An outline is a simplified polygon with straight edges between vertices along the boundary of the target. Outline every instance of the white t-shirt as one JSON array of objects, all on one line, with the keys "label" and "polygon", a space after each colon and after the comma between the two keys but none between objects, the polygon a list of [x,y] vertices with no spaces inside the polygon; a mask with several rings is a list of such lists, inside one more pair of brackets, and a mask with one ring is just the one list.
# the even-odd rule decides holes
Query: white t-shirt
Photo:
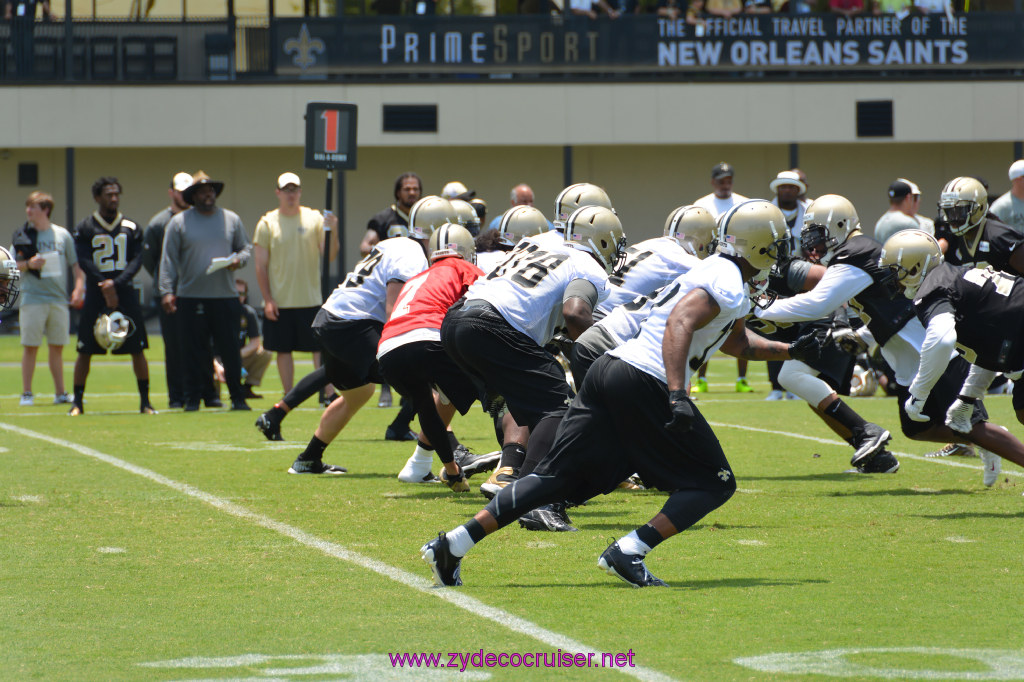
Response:
[{"label": "white t-shirt", "polygon": [[726,199],[720,199],[713,193],[707,195],[695,201],[693,205],[705,208],[709,211],[716,220],[734,206],[748,199],[749,198],[734,192]]},{"label": "white t-shirt", "polygon": [[719,314],[709,323],[695,333],[690,344],[685,380],[687,386],[694,367],[699,367],[724,343],[735,322],[747,315],[751,307],[747,287],[736,264],[721,256],[715,255],[702,261],[686,274],[679,277],[663,291],[656,301],[650,314],[641,326],[639,335],[608,353],[667,383],[663,357],[663,341],[668,317],[681,299],[693,289],[702,289],[711,295],[720,308]]},{"label": "white t-shirt", "polygon": [[1019,233],[1024,234],[1024,200],[1014,197],[1011,192],[1007,192],[992,203],[990,208],[990,212],[997,216],[1000,221],[1011,227]]},{"label": "white t-shirt", "polygon": [[428,264],[421,245],[408,237],[395,237],[379,242],[355,267],[332,293],[322,307],[335,316],[347,320],[358,320],[371,319],[386,323],[385,315],[387,284],[392,281],[405,282],[428,268]]},{"label": "white t-shirt", "polygon": [[598,306],[594,317],[600,319],[609,314],[617,307],[632,300],[639,295],[649,296],[695,266],[700,260],[690,254],[675,240],[668,237],[659,237],[641,242],[627,249],[626,261],[623,267],[621,276],[615,275],[609,278],[609,297]]}]

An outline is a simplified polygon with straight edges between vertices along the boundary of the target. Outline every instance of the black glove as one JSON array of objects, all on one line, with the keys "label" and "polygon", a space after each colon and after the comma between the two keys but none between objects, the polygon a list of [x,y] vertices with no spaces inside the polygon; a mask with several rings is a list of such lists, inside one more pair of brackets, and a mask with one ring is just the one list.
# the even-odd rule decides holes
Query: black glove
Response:
[{"label": "black glove", "polygon": [[789,345],[788,350],[789,354],[792,359],[807,363],[815,361],[821,358],[825,339],[828,333],[818,332],[810,332],[800,337],[795,341]]},{"label": "black glove", "polygon": [[853,356],[857,356],[868,351],[868,343],[854,330],[850,327],[837,327],[832,330],[832,340],[838,350]]},{"label": "black glove", "polygon": [[669,392],[669,402],[672,418],[665,424],[665,428],[671,432],[683,433],[690,430],[695,414],[694,407],[684,390],[673,390]]}]

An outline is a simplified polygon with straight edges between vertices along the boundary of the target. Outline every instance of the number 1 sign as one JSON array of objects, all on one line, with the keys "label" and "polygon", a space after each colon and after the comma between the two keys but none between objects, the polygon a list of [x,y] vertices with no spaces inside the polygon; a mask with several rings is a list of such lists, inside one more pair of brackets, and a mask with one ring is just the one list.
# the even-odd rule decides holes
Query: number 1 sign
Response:
[{"label": "number 1 sign", "polygon": [[306,129],[305,167],[332,170],[354,170],[356,166],[356,138],[357,106],[353,104],[308,102],[305,118]]}]

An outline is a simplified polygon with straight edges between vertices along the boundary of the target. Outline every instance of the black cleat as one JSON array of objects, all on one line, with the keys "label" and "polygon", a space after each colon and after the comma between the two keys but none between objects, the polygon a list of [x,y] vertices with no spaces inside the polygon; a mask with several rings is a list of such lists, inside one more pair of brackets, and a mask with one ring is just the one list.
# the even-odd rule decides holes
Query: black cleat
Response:
[{"label": "black cleat", "polygon": [[288,470],[288,474],[341,475],[347,473],[347,469],[343,467],[334,465],[326,464],[321,460],[296,460]]},{"label": "black cleat", "polygon": [[565,503],[555,503],[549,505],[545,505],[528,512],[519,518],[519,525],[525,529],[535,531],[566,532],[575,532],[579,530],[571,525],[571,521],[566,512]]},{"label": "black cleat", "polygon": [[222,408],[224,405],[222,401],[218,398],[212,398],[204,401],[206,408]]},{"label": "black cleat", "polygon": [[654,576],[647,570],[643,556],[627,554],[621,550],[617,542],[613,542],[601,555],[598,562],[598,566],[609,574],[615,576],[636,587],[659,586],[669,586],[665,582]]},{"label": "black cleat", "polygon": [[881,452],[865,462],[852,471],[865,474],[880,473],[884,474],[897,472],[899,468],[899,462],[893,454],[886,450]]},{"label": "black cleat", "polygon": [[438,537],[421,547],[421,556],[433,572],[435,583],[439,586],[458,586],[462,585],[460,574],[461,565],[461,558],[455,556],[451,553],[445,533],[438,533]]},{"label": "black cleat", "polygon": [[851,459],[851,465],[857,467],[881,452],[886,444],[892,439],[889,431],[873,423],[868,422],[863,427],[853,434],[853,444],[856,450]]},{"label": "black cleat", "polygon": [[418,440],[417,434],[407,427],[404,432],[391,426],[386,429],[385,440],[392,441],[414,441]]},{"label": "black cleat", "polygon": [[463,445],[459,445],[455,450],[454,455],[454,460],[459,466],[462,472],[467,478],[473,475],[493,470],[497,465],[500,460],[501,452],[497,451],[483,455],[476,455]]},{"label": "black cleat", "polygon": [[230,410],[233,411],[251,411],[252,408],[248,405],[244,399],[242,400],[232,400]]},{"label": "black cleat", "polygon": [[280,423],[273,421],[268,417],[267,413],[262,413],[255,423],[256,428],[270,441],[284,441],[280,429]]}]

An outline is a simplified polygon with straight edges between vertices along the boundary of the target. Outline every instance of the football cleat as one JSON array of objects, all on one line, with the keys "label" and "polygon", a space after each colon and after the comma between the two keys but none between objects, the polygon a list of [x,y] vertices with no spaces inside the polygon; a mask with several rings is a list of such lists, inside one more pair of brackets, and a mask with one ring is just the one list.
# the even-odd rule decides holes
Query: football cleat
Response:
[{"label": "football cleat", "polygon": [[455,556],[451,553],[445,533],[438,533],[437,538],[429,542],[421,547],[421,557],[431,569],[435,582],[439,586],[458,586],[462,585],[460,573],[461,565],[461,558]]},{"label": "football cleat", "polygon": [[79,416],[84,414],[84,408],[81,406],[73,403],[71,408],[67,414],[72,417]]},{"label": "football cleat", "polygon": [[57,394],[54,399],[53,404],[55,405],[70,404],[74,401],[71,395],[67,393]]},{"label": "football cleat", "polygon": [[154,415],[159,414],[151,405],[147,404],[140,408],[140,414],[149,415]]},{"label": "football cleat", "polygon": [[30,392],[26,392],[21,395],[19,402],[19,406],[34,406],[34,395]]},{"label": "football cleat", "polygon": [[755,391],[749,384],[745,378],[737,379],[735,388],[736,392],[741,393],[747,393]]},{"label": "football cleat", "polygon": [[889,431],[873,423],[868,422],[852,436],[855,451],[850,461],[853,466],[859,466],[880,452],[891,439],[891,435]]},{"label": "football cleat", "polygon": [[554,503],[539,507],[521,516],[518,520],[521,527],[533,531],[570,532],[575,532],[579,530],[571,525],[571,521],[566,512],[565,503]]},{"label": "football cleat", "polygon": [[381,388],[377,406],[379,408],[388,408],[392,407],[392,393],[389,385],[383,384]]},{"label": "football cleat", "polygon": [[633,474],[625,480],[616,485],[618,489],[632,490],[634,491],[645,490],[645,487],[637,474]]},{"label": "football cleat", "polygon": [[630,555],[622,551],[617,542],[613,542],[601,555],[598,562],[598,566],[609,574],[615,576],[636,587],[659,586],[669,586],[665,582],[651,574],[644,563],[644,557],[640,555]]},{"label": "football cleat", "polygon": [[780,401],[786,399],[785,393],[781,390],[777,389],[774,389],[766,396],[765,401]]},{"label": "football cleat", "polygon": [[390,426],[386,428],[385,436],[385,440],[392,441],[414,441],[418,440],[417,434],[407,427],[404,433],[399,429]]},{"label": "football cleat", "polygon": [[1000,456],[979,447],[979,454],[984,466],[983,482],[986,487],[990,487],[996,482],[1001,471],[1002,461]]},{"label": "football cleat", "polygon": [[280,429],[280,423],[272,420],[266,412],[259,416],[255,423],[256,428],[270,441],[284,441]]},{"label": "football cleat", "polygon": [[693,385],[691,393],[707,393],[709,390],[707,379],[703,378],[698,378],[696,382]]},{"label": "football cleat", "polygon": [[860,473],[864,474],[881,473],[896,473],[899,468],[899,463],[895,456],[884,448],[881,452],[854,469],[850,470],[850,473]]},{"label": "football cleat", "polygon": [[446,470],[442,468],[440,477],[440,481],[454,492],[459,493],[464,492],[468,492],[470,489],[464,473],[460,471],[459,474],[452,476],[448,474]]},{"label": "football cleat", "polygon": [[949,443],[939,450],[925,454],[924,457],[933,458],[951,456],[978,457],[972,446],[967,444]]},{"label": "football cleat", "polygon": [[252,408],[243,400],[232,400],[230,410],[233,411],[251,411]]},{"label": "football cleat", "polygon": [[454,455],[454,460],[458,465],[463,474],[468,478],[476,474],[493,470],[499,462],[501,454],[500,450],[483,455],[476,455],[463,445],[460,444],[455,450]]},{"label": "football cleat", "polygon": [[299,460],[297,459],[288,470],[288,474],[311,474],[318,475],[322,474],[333,475],[339,475],[347,473],[347,469],[343,467],[334,465],[326,464],[321,460]]},{"label": "football cleat", "polygon": [[518,472],[511,467],[500,467],[495,470],[485,483],[480,485],[480,491],[483,496],[488,499],[492,499],[496,495],[505,487],[518,479]]}]

